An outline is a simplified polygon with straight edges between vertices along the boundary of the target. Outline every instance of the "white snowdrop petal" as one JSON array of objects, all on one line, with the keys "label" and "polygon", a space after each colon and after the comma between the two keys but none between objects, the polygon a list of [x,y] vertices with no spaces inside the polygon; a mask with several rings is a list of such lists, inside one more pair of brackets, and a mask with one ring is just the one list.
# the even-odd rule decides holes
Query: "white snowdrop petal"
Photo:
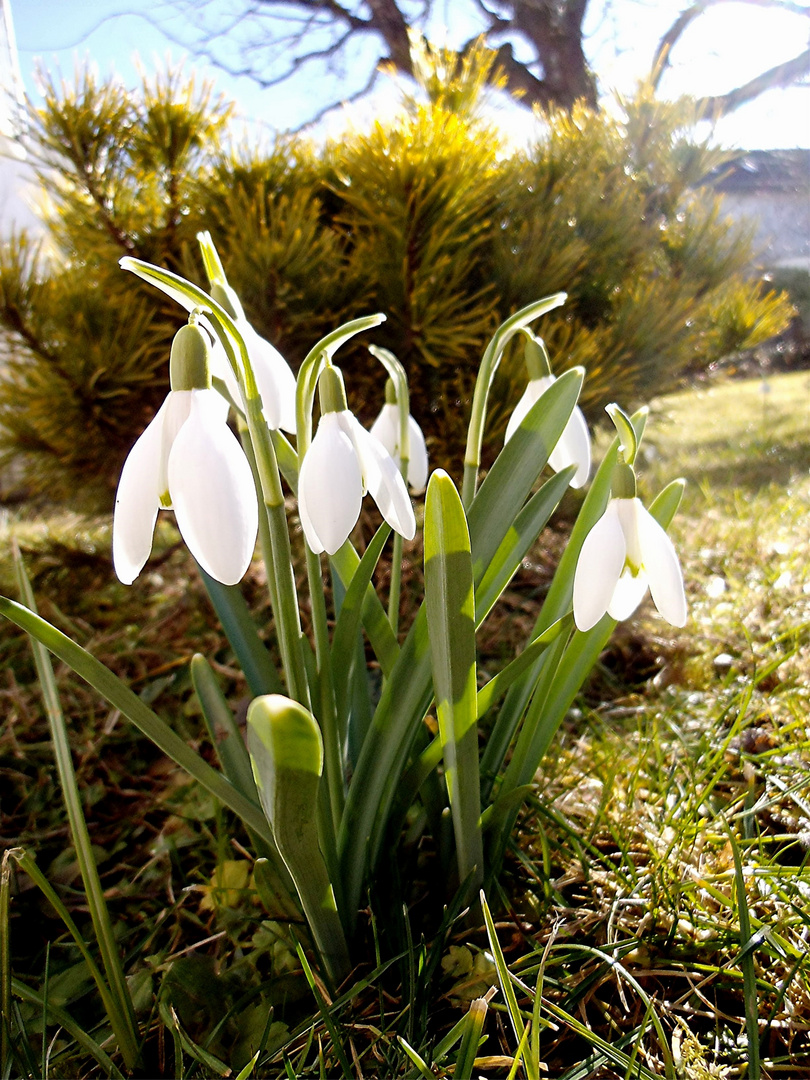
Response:
[{"label": "white snowdrop petal", "polygon": [[370,432],[372,436],[378,439],[392,457],[396,459],[399,455],[399,418],[398,409],[395,404],[386,402],[383,406],[378,416],[372,425]]},{"label": "white snowdrop petal", "polygon": [[291,433],[296,432],[296,379],[288,364],[275,347],[259,335],[251,326],[240,326],[246,341],[257,385],[262,401],[264,415],[269,427],[274,430],[280,428]]},{"label": "white snowdrop petal", "polygon": [[351,413],[345,412],[340,414],[345,430],[353,442],[362,471],[365,486],[374,499],[386,521],[406,539],[410,540],[415,536],[416,524],[412,505],[403,479],[395,461],[378,440],[365,430]]},{"label": "white snowdrop petal", "polygon": [[581,488],[587,481],[591,466],[591,457],[590,436],[584,416],[578,406],[575,407],[559,441],[549,457],[549,463],[556,472],[572,464],[577,465],[577,470],[570,483],[571,488]]},{"label": "white snowdrop petal", "polygon": [[554,381],[553,376],[545,376],[541,378],[529,381],[511,416],[507,425],[504,442],[508,442],[533,405],[537,402],[544,392]]},{"label": "white snowdrop petal", "polygon": [[113,562],[116,575],[125,584],[131,584],[139,574],[150,554],[160,498],[159,476],[163,437],[163,424],[167,408],[166,401],[133,446],[124,464],[117,489],[113,523]]},{"label": "white snowdrop petal", "polygon": [[236,405],[242,408],[243,404],[241,395],[236,377],[227,358],[224,348],[216,337],[210,353],[210,369],[212,377],[218,378],[224,382],[229,394]]},{"label": "white snowdrop petal", "polygon": [[622,621],[630,617],[640,604],[646,593],[648,585],[648,579],[646,574],[643,570],[634,576],[628,568],[621,575],[616,585],[607,611],[616,621]]},{"label": "white snowdrop petal", "polygon": [[686,623],[687,608],[682,574],[677,554],[666,532],[644,507],[640,505],[637,524],[644,563],[653,599],[660,614],[672,625],[680,627]]},{"label": "white snowdrop petal", "polygon": [[426,487],[428,475],[428,457],[425,440],[422,430],[413,417],[409,416],[408,421],[409,443],[408,482],[412,489],[418,492]]},{"label": "white snowdrop petal", "polygon": [[613,499],[624,534],[626,547],[626,559],[635,572],[644,566],[644,559],[639,532],[639,524],[640,516],[646,513],[641,502],[637,497],[629,498],[624,497]]},{"label": "white snowdrop petal", "polygon": [[586,537],[581,548],[574,577],[573,594],[573,609],[576,626],[581,631],[586,631],[596,624],[607,611],[624,566],[626,548],[615,500],[610,500],[604,514],[595,524]]},{"label": "white snowdrop petal", "polygon": [[235,436],[221,420],[221,409],[217,402],[218,395],[212,390],[190,391],[193,396],[189,416],[174,441],[169,458],[169,484],[178,527],[189,549],[204,570],[226,586],[238,583],[247,571],[254,551],[258,526],[258,504],[252,473],[246,457]]},{"label": "white snowdrop petal", "polygon": [[158,473],[158,489],[161,500],[161,506],[165,509],[172,509],[168,476],[168,463],[171,450],[177,435],[189,417],[192,400],[192,391],[170,391],[162,407],[163,419],[161,434],[161,448]]},{"label": "white snowdrop petal", "polygon": [[299,476],[298,496],[300,517],[307,541],[313,551],[334,554],[347,539],[359,516],[362,498],[362,480],[353,442],[339,424],[339,413],[327,412],[321,418],[314,438],[304,457]]}]

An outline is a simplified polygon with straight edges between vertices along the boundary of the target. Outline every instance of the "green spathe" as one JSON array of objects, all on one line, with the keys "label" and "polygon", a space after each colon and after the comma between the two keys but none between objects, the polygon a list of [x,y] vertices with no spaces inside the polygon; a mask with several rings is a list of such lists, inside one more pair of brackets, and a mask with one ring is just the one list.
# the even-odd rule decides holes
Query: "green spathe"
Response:
[{"label": "green spathe", "polygon": [[175,391],[185,391],[211,388],[210,361],[210,344],[206,333],[193,321],[180,329],[173,339],[170,357],[170,379],[171,389]]},{"label": "green spathe", "polygon": [[320,778],[323,766],[323,747],[319,728],[311,713],[298,703],[282,695],[272,694],[256,698],[249,707],[247,716],[250,732],[259,738],[271,755],[275,768],[294,770]]}]

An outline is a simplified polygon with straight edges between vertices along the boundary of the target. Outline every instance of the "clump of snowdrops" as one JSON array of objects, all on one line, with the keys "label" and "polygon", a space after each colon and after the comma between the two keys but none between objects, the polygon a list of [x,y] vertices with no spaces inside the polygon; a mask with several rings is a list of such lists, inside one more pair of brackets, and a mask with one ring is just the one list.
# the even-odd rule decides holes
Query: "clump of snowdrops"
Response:
[{"label": "clump of snowdrops", "polygon": [[[687,617],[679,560],[665,532],[681,500],[682,481],[673,481],[646,508],[637,495],[634,465],[647,415],[608,407],[617,435],[601,463],[592,470],[589,432],[577,402],[585,373],[575,368],[555,378],[546,348],[529,326],[566,299],[561,292],[513,314],[494,334],[482,358],[472,404],[460,494],[447,472],[429,470],[425,441],[410,411],[406,374],[391,352],[369,345],[381,365],[381,412],[370,432],[350,412],[336,355],[343,342],[380,324],[383,315],[358,318],[317,341],[295,376],[279,353],[253,330],[227,280],[210,235],[199,235],[211,294],[172,273],[128,257],[121,265],[174,298],[189,314],[173,342],[166,401],[133,447],[121,473],[113,526],[113,560],[119,579],[134,586],[149,557],[157,514],[171,509],[242,667],[253,697],[247,713],[247,747],[209,662],[198,654],[190,665],[194,686],[221,765],[212,768],[102,664],[38,616],[21,570],[24,605],[0,597],[0,611],[69,665],[243,821],[255,846],[257,888],[277,912],[306,923],[318,965],[327,981],[337,985],[351,969],[359,922],[385,848],[396,843],[405,826],[435,833],[449,817],[449,866],[436,883],[437,905],[474,909],[497,876],[516,816],[562,720],[617,624],[635,611],[648,588],[662,617],[680,627]],[[524,649],[483,686],[477,678],[476,634],[570,486],[590,486]],[[490,388],[504,350],[517,335],[523,340],[528,385],[508,424],[505,445],[479,487],[480,456]],[[255,556],[257,540],[269,587],[280,665],[277,671],[237,588]],[[398,627],[403,544],[413,540],[423,516],[424,598],[406,635]],[[312,633],[304,636],[291,551],[291,531],[303,529]],[[350,539],[366,493],[373,497],[384,520],[363,552]],[[375,568],[390,542],[392,573],[384,595],[374,585]],[[132,1012],[122,1005],[117,1027],[127,1029]],[[112,995],[127,990],[107,969]],[[63,783],[70,782],[68,753],[60,763]],[[287,513],[288,491],[296,497],[297,513]],[[413,508],[424,489],[424,514]],[[327,569],[335,587],[324,590]]]}]

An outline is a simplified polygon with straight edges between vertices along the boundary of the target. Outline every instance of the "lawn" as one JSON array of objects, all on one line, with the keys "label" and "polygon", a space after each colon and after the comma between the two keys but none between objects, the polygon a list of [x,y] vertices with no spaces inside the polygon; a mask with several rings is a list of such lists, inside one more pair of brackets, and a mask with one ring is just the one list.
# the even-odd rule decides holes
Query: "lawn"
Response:
[{"label": "lawn", "polygon": [[[511,973],[512,1003],[499,982],[498,953],[483,925],[428,926],[420,922],[420,895],[435,886],[435,864],[425,852],[422,879],[406,883],[411,906],[400,949],[376,937],[370,914],[367,956],[332,1001],[305,976],[288,924],[265,906],[246,833],[63,667],[56,673],[94,848],[145,1042],[142,1076],[370,1077],[527,1075],[516,1059],[525,1021],[549,1077],[804,1077],[810,1065],[810,371],[703,387],[653,402],[639,470],[640,495],[647,499],[676,474],[688,480],[684,501],[670,531],[681,556],[690,608],[688,626],[675,632],[647,605],[616,634],[547,757],[519,823],[497,893],[489,897],[503,959]],[[13,538],[23,551],[42,613],[116,670],[192,744],[206,748],[187,663],[197,649],[212,658],[230,701],[245,705],[248,691],[172,525],[162,525],[150,570],[129,590],[115,582],[108,555],[110,527],[64,515],[43,520],[19,514],[2,523],[6,554]],[[9,1076],[97,1077],[126,1071],[105,1023],[87,965],[32,877],[10,874],[11,995],[3,1051]],[[53,766],[53,755],[27,640],[9,626],[2,630],[4,724],[0,741],[3,842],[29,852],[89,940],[93,936]],[[506,615],[483,647],[492,653],[510,648],[548,581],[548,550],[530,556],[506,599]],[[264,604],[263,582],[254,576],[245,593],[254,611]],[[9,555],[0,567],[3,592],[15,594]]]}]

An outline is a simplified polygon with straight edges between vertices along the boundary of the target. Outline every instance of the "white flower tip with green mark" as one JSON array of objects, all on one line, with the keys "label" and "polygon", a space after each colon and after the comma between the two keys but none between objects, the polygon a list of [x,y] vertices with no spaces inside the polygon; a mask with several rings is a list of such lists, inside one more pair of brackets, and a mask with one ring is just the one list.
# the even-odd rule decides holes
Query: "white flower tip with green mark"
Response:
[{"label": "white flower tip with green mark", "polygon": [[227,425],[227,403],[212,389],[170,391],[161,409],[134,445],[124,465],[118,487],[113,524],[113,560],[116,574],[123,583],[132,584],[149,557],[158,508],[173,506],[181,535],[195,559],[212,577],[226,585],[236,584],[244,576],[252,557],[258,529],[258,505],[251,469],[237,440]]},{"label": "white flower tip with green mark", "polygon": [[[424,435],[412,415],[408,416],[408,458],[407,483],[414,491],[422,491],[426,486],[428,474],[428,457]],[[392,457],[396,464],[400,466],[400,434],[399,411],[394,403],[386,403],[370,429],[370,434],[378,440]]]},{"label": "white flower tip with green mark", "polygon": [[580,631],[588,631],[607,613],[618,621],[626,619],[635,611],[649,588],[658,611],[672,625],[680,627],[686,623],[687,612],[683,581],[678,557],[667,534],[637,498],[611,498],[603,515],[595,524],[584,540],[576,567],[573,590],[574,621]]},{"label": "white flower tip with green mark", "polygon": [[[572,488],[580,488],[587,482],[591,466],[591,451],[589,431],[583,414],[579,407],[575,406],[559,440],[549,456],[549,464],[554,471],[558,472],[570,465],[576,465],[576,471],[570,483]],[[529,381],[508,422],[505,437],[505,443],[511,438],[532,407],[555,381],[555,376],[547,375]]]},{"label": "white flower tip with green mark", "polygon": [[314,438],[304,457],[299,476],[298,494],[299,514],[307,542],[313,552],[333,555],[347,539],[358,519],[363,495],[368,491],[373,497],[386,521],[406,539],[412,539],[416,530],[415,518],[405,484],[395,462],[379,441],[363,428],[349,410],[326,412],[322,415]]}]

